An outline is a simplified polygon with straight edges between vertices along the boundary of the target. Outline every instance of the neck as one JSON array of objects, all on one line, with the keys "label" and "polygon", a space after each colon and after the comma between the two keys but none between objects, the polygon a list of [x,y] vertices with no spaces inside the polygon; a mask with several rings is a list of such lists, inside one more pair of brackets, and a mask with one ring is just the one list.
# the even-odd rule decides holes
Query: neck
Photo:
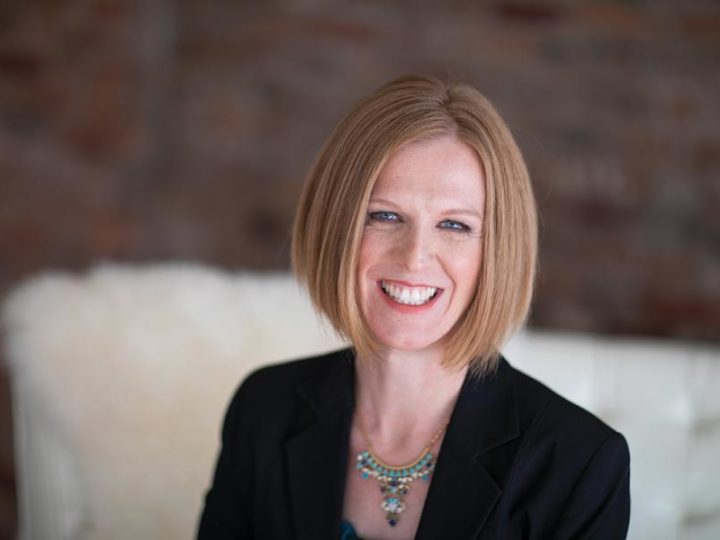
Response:
[{"label": "neck", "polygon": [[356,422],[359,421],[376,447],[391,447],[407,440],[430,439],[433,433],[448,421],[468,368],[449,370],[441,365],[442,351],[393,351],[385,354],[379,359],[359,358],[356,364]]}]

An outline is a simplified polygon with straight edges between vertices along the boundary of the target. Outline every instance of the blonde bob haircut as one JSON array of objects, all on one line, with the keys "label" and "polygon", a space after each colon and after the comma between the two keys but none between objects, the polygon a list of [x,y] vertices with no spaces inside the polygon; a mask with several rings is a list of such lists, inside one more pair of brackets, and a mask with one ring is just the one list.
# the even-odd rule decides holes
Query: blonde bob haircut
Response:
[{"label": "blonde bob haircut", "polygon": [[474,88],[466,84],[447,83],[432,77],[413,75],[394,80],[359,102],[339,123],[321,149],[307,177],[294,224],[292,243],[292,264],[297,277],[306,286],[314,304],[340,335],[350,340],[361,356],[376,357],[380,348],[369,331],[358,302],[356,271],[369,198],[380,172],[390,155],[403,145],[415,141],[450,135],[465,143],[476,152],[485,176],[485,198],[482,229],[482,258],[476,293],[465,312],[446,336],[443,365],[451,370],[468,366],[478,376],[496,368],[500,349],[507,337],[524,323],[532,297],[537,255],[537,219],[535,202],[526,166],[519,150],[507,126],[490,102]]}]

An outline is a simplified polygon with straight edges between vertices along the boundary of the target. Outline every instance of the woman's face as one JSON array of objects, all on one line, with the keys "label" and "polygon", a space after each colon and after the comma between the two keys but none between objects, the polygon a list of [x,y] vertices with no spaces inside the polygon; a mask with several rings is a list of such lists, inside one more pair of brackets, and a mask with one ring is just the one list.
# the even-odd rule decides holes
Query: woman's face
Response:
[{"label": "woman's face", "polygon": [[481,258],[481,229],[484,204],[484,179],[480,162],[472,149],[454,137],[445,136],[428,140],[408,143],[393,154],[382,169],[371,196],[360,249],[357,280],[360,306],[370,330],[381,346],[388,350],[421,350],[443,346],[443,339],[466,310],[476,290]]}]

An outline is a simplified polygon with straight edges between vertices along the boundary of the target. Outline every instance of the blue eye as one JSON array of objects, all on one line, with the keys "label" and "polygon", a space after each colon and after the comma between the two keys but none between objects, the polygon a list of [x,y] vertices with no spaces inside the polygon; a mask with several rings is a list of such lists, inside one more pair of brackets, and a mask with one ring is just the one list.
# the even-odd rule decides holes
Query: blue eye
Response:
[{"label": "blue eye", "polygon": [[444,220],[438,225],[441,229],[454,230],[462,232],[469,232],[471,231],[470,227],[460,222],[452,220]]},{"label": "blue eye", "polygon": [[368,221],[389,222],[393,222],[400,221],[399,216],[395,212],[387,211],[378,211],[374,212],[370,212],[368,215]]}]

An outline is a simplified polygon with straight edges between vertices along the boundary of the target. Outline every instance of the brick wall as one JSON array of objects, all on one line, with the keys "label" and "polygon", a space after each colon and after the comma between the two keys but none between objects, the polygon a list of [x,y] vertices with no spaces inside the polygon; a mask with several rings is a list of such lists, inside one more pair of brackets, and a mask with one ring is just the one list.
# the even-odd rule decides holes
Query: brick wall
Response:
[{"label": "brick wall", "polygon": [[[716,2],[569,1],[473,2],[458,0],[429,8],[406,2],[358,2],[346,5],[322,0],[248,2],[236,0],[131,2],[116,0],[59,2],[11,0],[0,5],[0,294],[26,275],[54,266],[82,269],[101,259],[132,261],[192,259],[232,268],[286,268],[288,257],[288,232],[304,174],[326,134],[353,101],[398,74],[415,71],[463,79],[476,85],[498,106],[512,127],[528,161],[542,213],[541,276],[531,323],[543,327],[720,341],[720,9]],[[5,441],[0,447],[0,479],[12,490],[12,450]],[[0,537],[12,530],[12,495],[0,499]]]}]

